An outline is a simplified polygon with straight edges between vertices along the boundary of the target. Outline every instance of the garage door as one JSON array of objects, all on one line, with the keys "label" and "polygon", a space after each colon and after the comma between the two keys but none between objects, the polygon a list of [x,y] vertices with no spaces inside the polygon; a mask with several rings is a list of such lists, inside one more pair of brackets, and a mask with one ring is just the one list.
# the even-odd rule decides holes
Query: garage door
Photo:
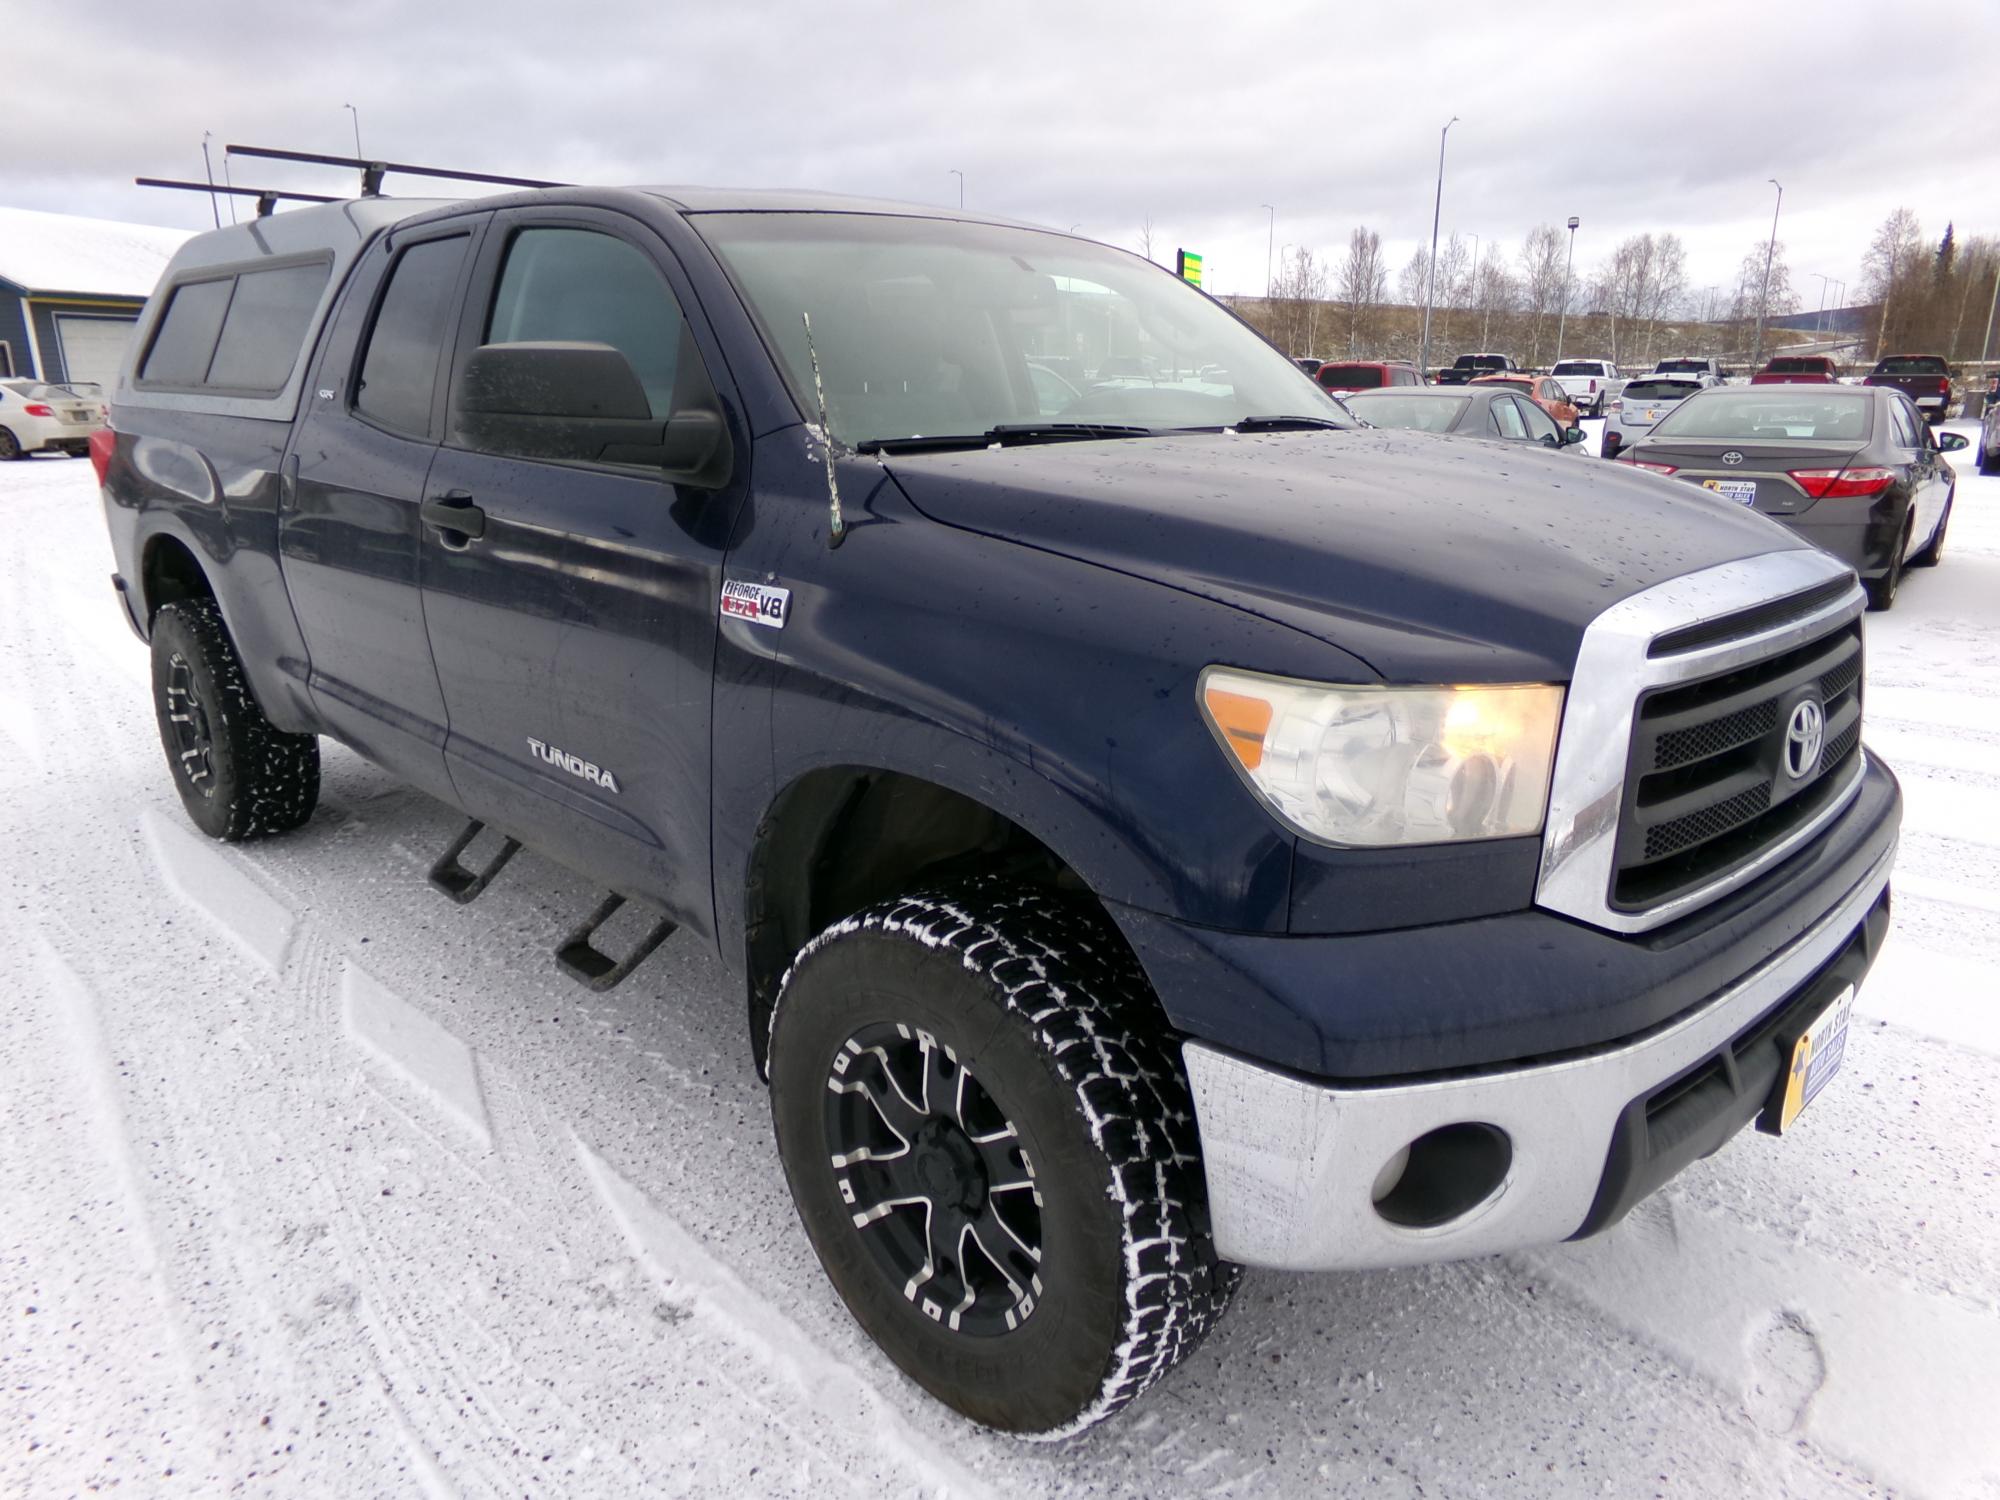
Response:
[{"label": "garage door", "polygon": [[58,314],[55,319],[67,380],[98,382],[108,396],[112,391],[136,325],[136,319],[95,317]]}]

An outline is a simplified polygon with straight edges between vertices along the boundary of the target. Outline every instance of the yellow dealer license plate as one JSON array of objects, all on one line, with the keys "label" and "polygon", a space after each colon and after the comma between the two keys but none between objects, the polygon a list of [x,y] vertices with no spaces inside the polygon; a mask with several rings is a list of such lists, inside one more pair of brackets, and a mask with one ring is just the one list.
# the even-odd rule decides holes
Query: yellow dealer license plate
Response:
[{"label": "yellow dealer license plate", "polygon": [[1793,1044],[1780,1094],[1774,1101],[1776,1134],[1788,1129],[1840,1068],[1846,1050],[1855,991],[1851,985],[1846,987]]},{"label": "yellow dealer license plate", "polygon": [[1710,479],[1702,481],[1702,487],[1712,491],[1723,497],[1747,506],[1754,506],[1758,487],[1754,481],[1739,481]]}]

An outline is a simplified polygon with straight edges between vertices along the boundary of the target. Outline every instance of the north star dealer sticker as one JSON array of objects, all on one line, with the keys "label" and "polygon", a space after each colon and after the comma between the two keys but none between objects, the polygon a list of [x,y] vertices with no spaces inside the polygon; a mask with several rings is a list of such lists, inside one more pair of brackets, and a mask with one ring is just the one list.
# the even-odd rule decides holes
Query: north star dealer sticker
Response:
[{"label": "north star dealer sticker", "polygon": [[720,614],[724,617],[742,618],[756,624],[774,628],[784,628],[789,610],[789,590],[740,581],[724,581],[720,601]]}]

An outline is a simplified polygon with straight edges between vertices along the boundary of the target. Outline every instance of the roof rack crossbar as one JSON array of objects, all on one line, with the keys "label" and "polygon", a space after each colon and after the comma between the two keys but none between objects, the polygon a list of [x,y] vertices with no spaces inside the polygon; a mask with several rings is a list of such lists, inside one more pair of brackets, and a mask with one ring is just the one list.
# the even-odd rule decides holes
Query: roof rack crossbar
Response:
[{"label": "roof rack crossbar", "polygon": [[257,217],[269,217],[279,201],[330,203],[343,201],[333,196],[182,180],[137,177],[134,184],[142,186],[241,197],[250,197],[257,200]]},{"label": "roof rack crossbar", "polygon": [[227,143],[224,155],[250,157],[349,168],[363,173],[362,196],[375,196],[380,193],[382,180],[388,173],[527,188],[543,188],[569,186],[561,182],[487,173],[459,171],[329,154],[292,151]]}]

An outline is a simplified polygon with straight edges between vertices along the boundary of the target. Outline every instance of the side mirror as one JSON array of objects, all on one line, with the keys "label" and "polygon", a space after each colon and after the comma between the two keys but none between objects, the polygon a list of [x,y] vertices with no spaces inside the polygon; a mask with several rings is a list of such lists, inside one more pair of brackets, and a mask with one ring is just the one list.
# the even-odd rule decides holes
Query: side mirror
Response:
[{"label": "side mirror", "polygon": [[1940,452],[1954,452],[1963,450],[1969,446],[1969,439],[1962,434],[1950,432],[1937,434],[1937,445]]},{"label": "side mirror", "polygon": [[1581,427],[1572,425],[1563,431],[1563,445],[1576,445],[1585,441],[1586,433]]},{"label": "side mirror", "polygon": [[525,342],[482,346],[467,359],[451,421],[456,438],[485,451],[549,460],[633,465],[662,470],[669,482],[718,489],[727,482],[732,463],[726,427],[712,394],[706,390],[662,420],[653,416],[648,393],[626,354],[607,344],[591,342]]}]

